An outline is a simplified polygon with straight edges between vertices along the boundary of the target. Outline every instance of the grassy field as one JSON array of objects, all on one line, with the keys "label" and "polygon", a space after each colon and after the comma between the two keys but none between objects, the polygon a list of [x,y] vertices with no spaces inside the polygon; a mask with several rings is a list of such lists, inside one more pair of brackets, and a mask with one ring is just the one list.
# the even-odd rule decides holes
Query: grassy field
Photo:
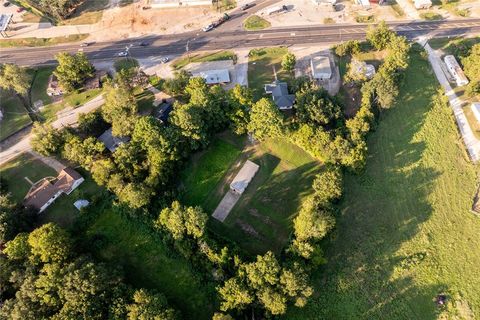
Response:
[{"label": "grassy field", "polygon": [[100,21],[104,10],[107,6],[109,4],[109,0],[88,0],[90,1],[85,1],[78,7],[73,15],[67,19],[60,22],[60,24],[65,25],[69,25],[92,24]]},{"label": "grassy field", "polygon": [[29,38],[7,39],[0,39],[0,48],[11,47],[32,47],[51,46],[63,43],[81,41],[87,38],[90,34],[76,34],[67,36],[48,38]]},{"label": "grassy field", "polygon": [[106,210],[100,214],[88,231],[87,236],[102,237],[104,245],[97,251],[97,255],[102,259],[123,267],[129,283],[136,287],[156,288],[166,295],[170,304],[176,309],[181,311],[185,319],[210,319],[213,312],[214,298],[214,289],[201,282],[186,260],[177,256],[172,256],[171,249],[165,247],[162,241],[149,230],[139,222],[129,220],[112,211]]},{"label": "grassy field", "polygon": [[288,53],[288,49],[284,47],[274,47],[270,48],[255,49],[249,52],[248,73],[248,83],[250,88],[253,89],[255,99],[261,98],[264,94],[264,85],[273,82],[275,79],[273,68],[275,68],[279,80],[286,80],[289,78],[289,74],[281,66],[281,62],[284,55]]},{"label": "grassy field", "polygon": [[251,31],[260,30],[268,28],[271,26],[271,23],[263,18],[256,15],[252,15],[246,19],[243,23],[244,30],[245,29]]},{"label": "grassy field", "polygon": [[448,319],[440,316],[434,300],[439,293],[447,294],[451,310],[449,319],[472,319],[480,317],[480,237],[480,220],[469,211],[477,185],[477,168],[469,162],[449,107],[432,108],[431,102],[439,86],[427,62],[416,53],[406,74],[397,105],[383,115],[376,130],[368,139],[369,156],[365,172],[357,176],[347,175],[345,179],[345,194],[337,220],[337,227],[325,247],[328,264],[314,272],[316,295],[304,310],[293,310],[285,319]]},{"label": "grassy field", "polygon": [[431,38],[428,42],[433,49],[441,49],[448,54],[454,54],[454,47],[459,46],[465,46],[469,48],[475,44],[480,42],[480,37],[464,38],[465,37],[460,38]]},{"label": "grassy field", "polygon": [[428,11],[430,12],[422,12],[420,15],[421,18],[425,20],[439,20],[443,19],[443,16],[441,14],[434,12]]},{"label": "grassy field", "polygon": [[216,206],[223,196],[223,192],[216,192],[216,187],[222,179],[226,172],[241,153],[241,151],[235,146],[217,138],[208,149],[195,155],[183,173],[182,182],[183,180],[183,192],[182,202],[188,205],[200,205],[209,213],[213,212]]},{"label": "grassy field", "polygon": [[0,141],[4,139],[15,132],[23,128],[31,123],[31,120],[23,104],[18,97],[2,92],[0,93],[1,109],[3,116],[0,126]]},{"label": "grassy field", "polygon": [[218,52],[203,54],[190,54],[190,56],[184,56],[177,59],[172,62],[172,67],[177,70],[182,68],[189,64],[189,63],[198,62],[220,61],[223,60],[233,60],[235,64],[237,58],[235,53],[231,51],[218,51]]},{"label": "grassy field", "polygon": [[0,175],[7,183],[8,189],[11,193],[13,198],[16,202],[21,202],[27,193],[31,186],[30,183],[24,178],[26,177],[34,183],[43,178],[49,176],[57,176],[57,173],[51,168],[29,154],[24,153],[0,167]]},{"label": "grassy field", "polygon": [[44,105],[50,104],[52,101],[51,97],[47,95],[48,79],[52,73],[56,69],[53,67],[41,67],[35,70],[35,77],[31,89],[31,98],[32,104],[41,99]]}]

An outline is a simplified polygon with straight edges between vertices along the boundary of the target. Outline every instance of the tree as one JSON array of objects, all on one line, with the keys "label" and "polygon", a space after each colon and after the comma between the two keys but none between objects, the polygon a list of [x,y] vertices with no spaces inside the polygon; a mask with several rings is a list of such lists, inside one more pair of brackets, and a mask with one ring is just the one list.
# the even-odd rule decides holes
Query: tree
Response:
[{"label": "tree", "polygon": [[173,320],[178,318],[176,312],[172,309],[168,307],[165,296],[153,290],[139,289],[141,290],[136,290],[133,296],[133,302],[127,306],[129,320]]},{"label": "tree", "polygon": [[6,243],[5,248],[3,251],[7,256],[11,260],[25,260],[29,257],[31,253],[31,249],[28,243],[28,233],[19,233],[15,238],[10,241]]},{"label": "tree", "polygon": [[203,146],[204,148],[208,143],[208,127],[203,118],[203,113],[201,108],[197,106],[189,104],[177,104],[172,112],[170,116],[170,122],[180,130],[182,136],[188,139],[191,149],[195,150]]},{"label": "tree", "polygon": [[31,131],[32,135],[31,141],[30,143],[34,151],[46,156],[49,156],[53,154],[59,153],[63,146],[64,142],[63,135],[63,131],[54,128],[48,124],[43,125],[37,122],[35,122]]},{"label": "tree", "polygon": [[200,207],[186,207],[181,205],[178,201],[174,201],[170,208],[163,209],[155,223],[156,226],[165,228],[176,240],[181,239],[187,235],[189,235],[195,238],[201,238],[203,235],[208,217]]},{"label": "tree", "polygon": [[360,42],[357,40],[349,40],[347,41],[339,44],[335,46],[335,52],[338,56],[342,57],[348,55],[352,55],[352,56],[360,52]]},{"label": "tree", "polygon": [[372,81],[375,88],[375,91],[377,96],[377,100],[379,104],[382,108],[387,109],[391,107],[395,102],[396,98],[399,94],[399,90],[397,85],[393,76],[388,74],[384,72],[379,71],[374,77]]},{"label": "tree", "polygon": [[15,92],[22,102],[25,108],[30,112],[30,104],[29,91],[31,79],[27,72],[25,68],[20,67],[14,64],[7,64],[1,65],[0,63],[0,88],[9,91]]},{"label": "tree", "polygon": [[289,72],[291,72],[294,70],[296,62],[296,58],[294,54],[290,53],[288,53],[284,55],[282,59],[281,65],[283,69]]},{"label": "tree", "polygon": [[72,91],[77,88],[81,87],[87,79],[94,76],[95,70],[92,64],[88,60],[87,56],[83,52],[79,52],[73,55],[66,52],[60,52],[54,57],[58,60],[58,65],[53,73],[57,78],[61,86],[64,90],[68,92]]},{"label": "tree", "polygon": [[251,132],[255,139],[259,140],[263,140],[269,137],[277,137],[281,135],[283,131],[283,116],[279,110],[276,106],[270,99],[262,98],[253,105],[250,114],[250,121],[247,127],[249,132]]},{"label": "tree", "polygon": [[216,314],[215,312],[212,318],[212,320],[233,320],[233,319],[230,315],[216,312]]},{"label": "tree", "polygon": [[466,92],[471,96],[473,96],[480,93],[480,44],[475,44],[472,48],[468,56],[464,57],[461,61],[463,65],[465,73],[470,80]]},{"label": "tree", "polygon": [[182,94],[183,94],[184,90],[188,83],[190,78],[190,74],[186,71],[184,70],[180,70],[182,71],[175,71],[174,73],[174,77],[171,79],[167,79],[163,85],[163,89],[168,93],[175,96]]},{"label": "tree", "polygon": [[377,50],[381,50],[386,49],[389,44],[392,40],[392,38],[396,36],[394,31],[390,30],[388,26],[385,22],[386,21],[382,21],[375,26],[372,25],[368,28],[366,36],[367,41],[371,43]]},{"label": "tree", "polygon": [[235,133],[239,135],[247,133],[248,129],[249,117],[249,111],[253,104],[253,95],[252,90],[248,88],[237,84],[235,87],[228,91],[228,104],[229,108],[227,112],[227,116],[230,122],[230,126]]},{"label": "tree", "polygon": [[8,241],[13,239],[18,233],[30,231],[36,223],[37,213],[32,210],[26,209],[19,205],[12,202],[9,194],[3,192],[0,196],[0,245],[1,245]]},{"label": "tree", "polygon": [[305,123],[314,126],[327,126],[335,124],[335,121],[342,119],[342,111],[340,105],[331,97],[328,94],[323,88],[319,88],[315,83],[305,83],[296,94],[296,106],[295,104],[297,120],[301,123]]},{"label": "tree", "polygon": [[332,166],[328,168],[315,176],[312,187],[314,191],[314,196],[316,200],[320,203],[326,203],[331,202],[337,200],[341,197],[343,191],[342,182],[343,182],[341,170],[337,167]]},{"label": "tree", "polygon": [[71,250],[71,240],[67,232],[56,225],[52,223],[48,223],[31,232],[28,237],[28,243],[31,248],[32,256],[37,257],[42,263],[59,262],[63,262],[69,257]]},{"label": "tree", "polygon": [[153,190],[149,187],[142,183],[129,183],[119,188],[111,188],[114,190],[120,201],[126,204],[131,208],[136,209],[146,206],[150,201],[150,199],[153,194]]},{"label": "tree", "polygon": [[88,170],[90,170],[93,163],[101,157],[101,155],[105,149],[105,145],[93,137],[89,137],[83,140],[75,136],[71,139],[65,143],[63,153],[64,157],[69,160],[77,163],[81,165]]},{"label": "tree", "polygon": [[112,134],[115,136],[127,136],[131,134],[133,130],[137,113],[137,104],[132,91],[128,87],[121,85],[116,87],[111,84],[107,84],[105,90],[105,103],[102,108],[102,114],[105,121],[112,124]]},{"label": "tree", "polygon": [[220,308],[222,311],[226,311],[234,309],[241,310],[245,308],[253,302],[254,298],[245,284],[237,278],[230,278],[224,283],[222,287],[217,288],[218,291],[221,298],[221,304]]},{"label": "tree", "polygon": [[92,112],[84,113],[79,114],[78,121],[78,128],[84,135],[98,136],[108,129],[108,124],[104,120],[102,116],[101,111],[97,110]]}]

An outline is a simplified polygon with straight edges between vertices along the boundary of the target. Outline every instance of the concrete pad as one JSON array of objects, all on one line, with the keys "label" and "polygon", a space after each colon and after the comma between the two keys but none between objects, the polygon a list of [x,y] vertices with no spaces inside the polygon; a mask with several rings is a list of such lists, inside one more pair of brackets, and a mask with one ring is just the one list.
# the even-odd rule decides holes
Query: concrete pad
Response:
[{"label": "concrete pad", "polygon": [[213,217],[221,222],[225,222],[224,221],[228,215],[240,198],[241,196],[240,194],[236,193],[231,190],[229,190],[220,203],[217,207],[212,215]]}]

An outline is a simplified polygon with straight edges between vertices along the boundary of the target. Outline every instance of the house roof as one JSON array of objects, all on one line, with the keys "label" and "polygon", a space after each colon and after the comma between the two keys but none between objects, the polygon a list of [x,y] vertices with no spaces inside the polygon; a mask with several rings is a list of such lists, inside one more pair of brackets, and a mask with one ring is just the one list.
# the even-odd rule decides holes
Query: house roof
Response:
[{"label": "house roof", "polygon": [[51,180],[47,179],[43,179],[32,187],[29,191],[25,197],[24,202],[26,206],[33,207],[37,209],[41,208],[53,197],[59,192],[70,193],[74,182],[78,180],[83,178],[80,174],[73,169],[67,167],[62,170],[59,174],[56,179]]},{"label": "house roof", "polygon": [[295,101],[295,95],[289,94],[288,91],[288,86],[286,82],[275,81],[274,83],[265,85],[264,89],[267,94],[272,94],[272,98],[275,104],[281,109],[289,108],[292,107]]},{"label": "house roof", "polygon": [[129,137],[117,137],[112,135],[112,128],[107,129],[104,133],[97,139],[104,143],[105,147],[111,152],[114,152],[121,144],[129,141]]},{"label": "house roof", "polygon": [[248,159],[244,164],[243,166],[237,174],[230,185],[231,189],[239,193],[243,193],[246,188],[255,175],[259,168],[259,166]]},{"label": "house roof", "polygon": [[209,84],[227,83],[230,82],[230,78],[229,71],[228,69],[222,69],[220,70],[207,70],[194,73],[192,73],[193,78],[194,77],[200,77],[204,79],[205,79],[206,83]]},{"label": "house roof", "polygon": [[233,62],[232,60],[221,60],[217,61],[213,61],[193,63],[188,64],[185,68],[187,71],[191,73],[193,77],[200,77],[204,78],[207,84],[227,83],[231,81],[230,78],[230,71],[234,69]]},{"label": "house roof", "polygon": [[171,103],[167,102],[163,102],[165,103],[160,104],[158,108],[155,112],[155,117],[163,122],[165,122],[168,120],[169,114],[173,111],[173,107]]},{"label": "house roof", "polygon": [[331,76],[332,72],[330,62],[330,60],[328,56],[315,56],[311,58],[311,62],[312,70],[314,76],[317,75],[326,74],[330,76]]}]

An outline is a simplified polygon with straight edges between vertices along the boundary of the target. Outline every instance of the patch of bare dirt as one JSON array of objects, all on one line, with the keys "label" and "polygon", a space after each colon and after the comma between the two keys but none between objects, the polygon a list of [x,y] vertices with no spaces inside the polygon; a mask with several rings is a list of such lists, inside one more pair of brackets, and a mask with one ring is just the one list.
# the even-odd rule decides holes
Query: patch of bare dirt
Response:
[{"label": "patch of bare dirt", "polygon": [[252,226],[245,222],[239,219],[237,219],[235,223],[237,225],[246,233],[258,239],[261,239],[262,237],[260,235]]}]

